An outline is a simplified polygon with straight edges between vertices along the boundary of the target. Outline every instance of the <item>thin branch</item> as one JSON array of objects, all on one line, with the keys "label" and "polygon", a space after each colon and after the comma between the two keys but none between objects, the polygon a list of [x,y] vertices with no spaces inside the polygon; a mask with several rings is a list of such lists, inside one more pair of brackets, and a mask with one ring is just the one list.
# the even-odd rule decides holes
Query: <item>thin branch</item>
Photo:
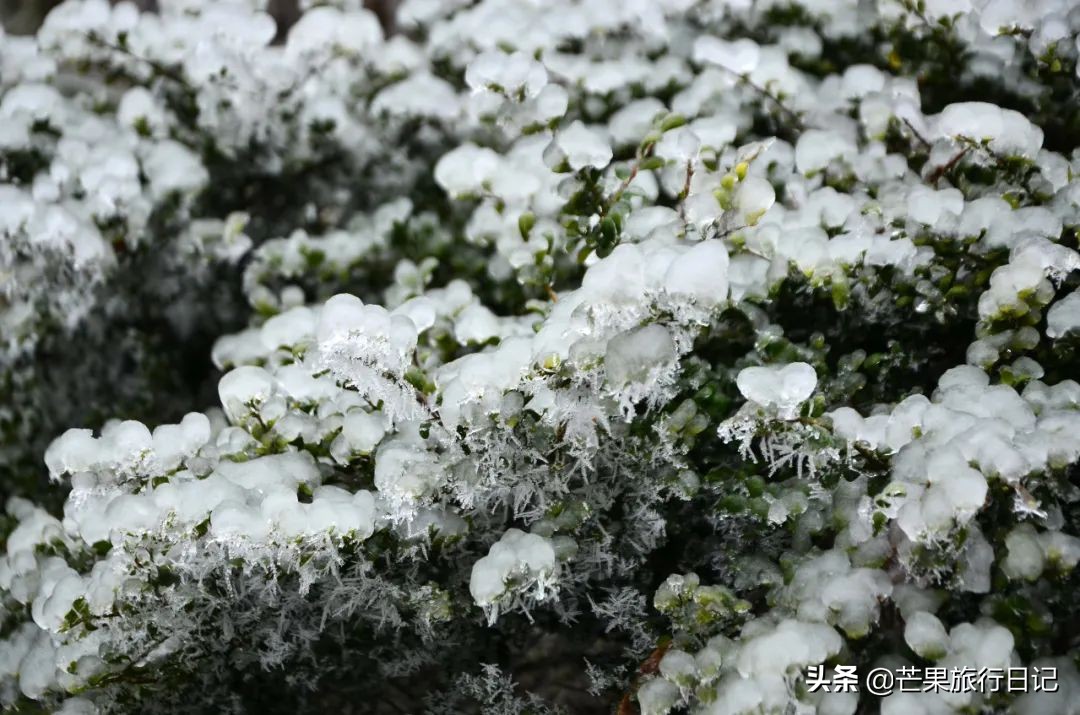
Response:
[{"label": "thin branch", "polygon": [[684,224],[686,222],[685,209],[685,201],[690,192],[692,178],[694,173],[693,168],[693,159],[689,159],[686,164],[686,173],[683,187],[679,194],[679,215]]},{"label": "thin branch", "polygon": [[185,78],[174,69],[155,60],[138,55],[127,48],[107,41],[92,32],[85,33],[85,35],[90,42],[109,50],[123,54],[149,66],[162,76],[177,82],[186,89],[192,89]]},{"label": "thin branch", "polygon": [[907,118],[901,118],[901,120],[909,129],[914,137],[928,149],[933,145],[921,134]]},{"label": "thin branch", "polygon": [[635,709],[632,703],[633,697],[646,677],[659,671],[659,664],[671,646],[671,641],[659,645],[639,667],[635,677],[632,682],[630,688],[623,696],[618,704],[617,715],[633,715]]},{"label": "thin branch", "polygon": [[751,80],[748,75],[739,73],[729,68],[718,65],[715,66],[733,76],[741,82],[762,96],[774,103],[781,112],[785,114],[794,127],[797,132],[802,132],[807,128],[801,116],[795,111],[789,107],[776,95],[766,88]]},{"label": "thin branch", "polygon": [[605,216],[611,211],[639,173],[642,162],[653,154],[655,143],[651,143],[643,150],[639,148],[634,164],[631,168],[630,174],[623,181],[602,208],[601,212],[601,216]]},{"label": "thin branch", "polygon": [[735,226],[719,232],[713,237],[717,239],[721,239],[726,237],[739,231],[744,230],[751,227],[745,224],[743,225]]},{"label": "thin branch", "polygon": [[927,181],[936,186],[942,177],[954,168],[967,154],[970,150],[970,146],[965,146],[954,156],[944,164],[938,167],[927,177]]},{"label": "thin branch", "polygon": [[632,166],[630,173],[613,194],[603,212],[605,215],[616,204],[623,194],[639,173],[640,160]]}]

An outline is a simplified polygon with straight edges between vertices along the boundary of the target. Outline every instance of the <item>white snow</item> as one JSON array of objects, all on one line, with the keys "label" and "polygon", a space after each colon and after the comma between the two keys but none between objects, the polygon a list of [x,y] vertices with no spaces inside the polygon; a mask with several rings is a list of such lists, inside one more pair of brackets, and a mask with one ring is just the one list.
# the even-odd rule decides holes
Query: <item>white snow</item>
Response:
[{"label": "white snow", "polygon": [[789,419],[794,418],[796,408],[812,395],[817,383],[817,377],[814,368],[806,363],[798,362],[782,366],[766,366],[745,368],[738,373],[737,380],[738,389],[746,399],[764,407],[775,409],[782,418]]}]

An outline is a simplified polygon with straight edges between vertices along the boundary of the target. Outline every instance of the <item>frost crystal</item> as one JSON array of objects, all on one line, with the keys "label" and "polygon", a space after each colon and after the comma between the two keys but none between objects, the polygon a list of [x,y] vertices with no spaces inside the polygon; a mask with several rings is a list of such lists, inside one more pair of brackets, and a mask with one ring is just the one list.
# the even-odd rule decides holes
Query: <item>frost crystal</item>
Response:
[{"label": "frost crystal", "polygon": [[789,419],[794,416],[795,409],[812,395],[817,383],[817,377],[813,367],[805,363],[798,362],[780,367],[748,367],[739,372],[737,383],[740,392],[749,400],[765,407],[775,408],[781,416]]}]

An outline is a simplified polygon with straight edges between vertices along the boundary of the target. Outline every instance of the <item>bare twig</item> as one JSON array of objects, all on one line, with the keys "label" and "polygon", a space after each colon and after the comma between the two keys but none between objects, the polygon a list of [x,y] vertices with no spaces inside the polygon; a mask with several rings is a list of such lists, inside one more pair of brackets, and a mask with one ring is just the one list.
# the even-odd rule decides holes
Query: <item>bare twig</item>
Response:
[{"label": "bare twig", "polygon": [[650,144],[643,150],[639,148],[635,161],[628,176],[627,176],[601,209],[601,216],[605,216],[611,211],[639,173],[642,162],[651,156],[654,150],[655,144]]},{"label": "bare twig", "polygon": [[155,60],[138,55],[127,48],[107,41],[94,33],[85,33],[88,41],[106,49],[123,54],[137,61],[144,63],[153,69],[159,74],[178,83],[185,88],[191,89],[185,78],[174,69]]},{"label": "bare twig", "polygon": [[617,711],[617,715],[633,715],[635,710],[632,704],[632,698],[640,686],[644,677],[658,672],[660,662],[672,645],[669,641],[658,646],[639,667],[638,671],[629,691],[625,693],[620,701]]},{"label": "bare twig", "polygon": [[739,231],[744,230],[751,226],[744,224],[737,226],[731,227],[717,233],[713,238],[721,239],[726,237]]},{"label": "bare twig", "polygon": [[766,88],[751,80],[747,74],[742,74],[723,66],[715,65],[715,66],[733,76],[741,82],[765,98],[769,100],[784,114],[785,114],[797,132],[805,131],[806,127],[801,116],[796,112],[785,104],[778,96]]},{"label": "bare twig", "polygon": [[970,146],[965,146],[954,156],[950,160],[938,167],[927,177],[927,181],[936,186],[942,177],[954,168],[964,157],[970,150]]},{"label": "bare twig", "polygon": [[933,145],[924,137],[922,135],[907,118],[901,118],[901,120],[908,128],[916,139],[928,149]]},{"label": "bare twig", "polygon": [[687,161],[685,179],[683,187],[679,194],[679,214],[680,218],[684,223],[686,222],[685,209],[685,199],[689,196],[691,183],[693,176],[693,159]]},{"label": "bare twig", "polygon": [[623,194],[639,173],[640,160],[632,166],[630,173],[627,177],[620,185],[612,195],[601,214],[605,215],[614,207]]}]

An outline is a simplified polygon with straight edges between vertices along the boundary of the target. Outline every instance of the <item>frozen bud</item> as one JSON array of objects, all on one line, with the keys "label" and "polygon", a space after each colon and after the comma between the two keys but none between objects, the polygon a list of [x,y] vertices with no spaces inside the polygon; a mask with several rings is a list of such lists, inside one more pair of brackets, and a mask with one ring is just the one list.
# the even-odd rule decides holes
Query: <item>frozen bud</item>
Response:
[{"label": "frozen bud", "polygon": [[134,129],[139,133],[160,136],[167,130],[167,121],[165,113],[149,90],[143,87],[136,86],[128,90],[121,99],[117,112],[117,118],[121,123]]},{"label": "frozen bud", "polygon": [[490,149],[467,143],[456,148],[441,157],[435,166],[434,177],[437,183],[452,197],[457,197],[479,193],[489,184],[501,167],[501,157]]},{"label": "frozen bud", "polygon": [[306,307],[298,306],[270,318],[264,323],[260,331],[260,338],[264,347],[268,350],[272,351],[282,347],[290,348],[304,346],[314,335],[316,320],[312,311]]},{"label": "frozen bud", "polygon": [[949,639],[945,628],[939,619],[931,613],[924,611],[918,611],[907,616],[904,633],[905,640],[911,649],[921,657],[930,660],[939,660],[945,656],[948,648]]},{"label": "frozen bud", "polygon": [[664,275],[664,286],[669,295],[681,299],[689,299],[697,304],[709,307],[717,306],[728,298],[728,268],[729,260],[727,250],[722,241],[717,239],[707,239],[696,244],[673,260]]},{"label": "frozen bud", "polygon": [[1067,334],[1080,331],[1080,291],[1074,291],[1061,300],[1052,305],[1047,314],[1047,326],[1046,333],[1048,337],[1055,339],[1061,338]]},{"label": "frozen bud", "polygon": [[376,454],[374,480],[377,489],[395,504],[410,507],[416,504],[419,499],[444,483],[448,473],[448,466],[435,454],[418,445],[412,444],[400,437],[382,443]]},{"label": "frozen bud", "polygon": [[697,676],[697,665],[693,656],[685,651],[675,649],[671,649],[664,655],[659,664],[659,671],[664,678],[683,687],[690,687]]},{"label": "frozen bud", "polygon": [[153,452],[163,467],[170,468],[179,463],[180,459],[194,454],[202,446],[210,440],[211,428],[209,419],[202,413],[188,413],[178,425],[161,425],[154,429],[152,435]]},{"label": "frozen bud", "polygon": [[377,17],[368,11],[343,12],[332,6],[321,6],[308,9],[290,29],[285,46],[285,54],[291,58],[331,51],[353,55],[373,51],[382,43],[383,33]]},{"label": "frozen bud", "polygon": [[524,52],[517,52],[509,54],[497,51],[481,53],[468,65],[465,75],[466,82],[472,90],[487,89],[505,94],[511,97],[531,98],[536,96],[547,83],[547,73],[543,65]]},{"label": "frozen bud", "polygon": [[254,541],[264,541],[270,533],[271,524],[263,514],[257,508],[246,506],[233,502],[229,502],[214,509],[211,515],[210,531],[216,537],[224,539],[240,539]]},{"label": "frozen bud", "polygon": [[375,448],[386,432],[386,418],[381,414],[355,410],[346,415],[342,428],[342,433],[351,449],[361,454],[368,454]]},{"label": "frozen bud", "polygon": [[811,174],[826,168],[833,160],[848,160],[857,155],[858,149],[852,140],[840,133],[826,130],[810,129],[801,134],[795,148],[795,163],[799,172],[805,174]]},{"label": "frozen bud", "polygon": [[676,358],[675,345],[668,330],[659,324],[652,324],[620,334],[608,342],[605,358],[607,383],[613,387],[619,387],[632,383],[643,383],[649,381],[650,377],[656,370],[672,364]]},{"label": "frozen bud", "polygon": [[218,383],[219,397],[229,418],[235,421],[247,414],[250,406],[256,406],[270,397],[274,391],[274,381],[272,375],[263,368],[255,366],[241,366],[225,374]]},{"label": "frozen bud", "polygon": [[59,479],[63,474],[74,473],[89,470],[103,458],[100,443],[93,437],[93,431],[88,429],[69,429],[51,443],[45,453],[44,460],[53,479]]},{"label": "frozen bud", "polygon": [[538,121],[547,122],[565,115],[568,108],[569,98],[567,91],[561,86],[553,84],[547,84],[538,94],[535,99],[534,118]]},{"label": "frozen bud", "polygon": [[98,707],[91,701],[84,698],[77,697],[65,699],[59,710],[56,711],[56,715],[97,715],[100,711]]},{"label": "frozen bud", "polygon": [[477,561],[473,567],[470,580],[470,592],[478,606],[485,607],[490,606],[510,588],[516,585],[526,587],[536,583],[541,599],[545,591],[547,581],[554,571],[556,560],[555,551],[549,540],[536,534],[526,533],[513,528],[506,531],[497,543],[492,545],[487,555]]},{"label": "frozen bud", "polygon": [[464,309],[457,317],[454,322],[454,331],[456,339],[462,344],[481,343],[499,335],[499,324],[497,316],[488,308],[480,304],[476,303]]},{"label": "frozen bud", "polygon": [[1064,572],[1068,572],[1074,569],[1080,561],[1080,538],[1057,530],[1049,530],[1039,534],[1039,542],[1042,548],[1047,565]]},{"label": "frozen bud", "polygon": [[695,659],[699,675],[701,679],[706,681],[714,679],[719,675],[724,664],[724,657],[720,646],[711,642],[706,647],[701,650],[695,655]]},{"label": "frozen bud", "polygon": [[1043,144],[1043,131],[1032,123],[1020,112],[984,102],[963,102],[949,105],[937,116],[934,125],[934,135],[941,137],[963,137],[977,142],[988,141],[991,149],[997,153],[1035,158]]},{"label": "frozen bud", "polygon": [[436,307],[434,302],[426,297],[418,297],[409,300],[394,310],[392,314],[406,316],[413,324],[419,334],[434,326],[436,318]]},{"label": "frozen bud", "polygon": [[749,39],[741,39],[730,42],[711,36],[702,36],[695,42],[693,50],[694,62],[714,64],[740,75],[749,73],[756,69],[759,63],[760,49],[757,43]]},{"label": "frozen bud", "polygon": [[320,342],[347,336],[351,333],[362,330],[365,325],[363,310],[364,304],[358,297],[350,294],[338,294],[327,300],[320,311],[317,332],[317,337]]},{"label": "frozen bud", "polygon": [[786,618],[774,628],[762,631],[745,641],[737,657],[736,668],[744,677],[756,674],[786,674],[791,667],[801,667],[822,662],[840,651],[843,641],[834,628],[821,623],[811,623]]},{"label": "frozen bud", "polygon": [[673,161],[682,164],[697,158],[701,145],[701,140],[689,127],[683,126],[665,133],[655,147],[654,154],[659,157],[668,161]]},{"label": "frozen bud", "polygon": [[636,695],[641,711],[641,715],[667,715],[679,700],[680,696],[680,688],[663,677],[649,679],[638,688]]},{"label": "frozen bud", "polygon": [[573,172],[586,167],[603,169],[610,163],[613,153],[607,137],[598,130],[588,127],[579,120],[559,132],[552,141],[544,155],[544,159],[549,168],[558,169],[564,161]]},{"label": "frozen bud", "polygon": [[817,377],[814,368],[806,363],[796,362],[781,367],[777,366],[747,367],[740,371],[736,381],[739,390],[748,400],[764,407],[775,408],[784,418],[793,418],[797,407],[812,395],[817,383]]},{"label": "frozen bud", "polygon": [[738,185],[734,199],[735,208],[739,213],[741,221],[748,226],[754,226],[760,218],[775,202],[775,193],[771,183],[762,177],[752,176],[747,178]]},{"label": "frozen bud", "polygon": [[946,216],[958,217],[964,209],[964,201],[962,193],[958,189],[952,188],[938,190],[925,186],[920,185],[913,188],[908,195],[907,204],[907,211],[909,216],[916,221],[931,226],[936,226],[941,219]]},{"label": "frozen bud", "polygon": [[173,193],[185,194],[194,193],[203,187],[209,179],[209,174],[196,155],[183,145],[174,141],[168,140],[154,144],[143,161],[142,168],[150,183],[151,190],[155,197],[162,199]]},{"label": "frozen bud", "polygon": [[1001,568],[1010,579],[1035,581],[1044,571],[1044,554],[1037,535],[1033,527],[1029,524],[1023,524],[1013,529],[1005,539],[1007,553]]}]

